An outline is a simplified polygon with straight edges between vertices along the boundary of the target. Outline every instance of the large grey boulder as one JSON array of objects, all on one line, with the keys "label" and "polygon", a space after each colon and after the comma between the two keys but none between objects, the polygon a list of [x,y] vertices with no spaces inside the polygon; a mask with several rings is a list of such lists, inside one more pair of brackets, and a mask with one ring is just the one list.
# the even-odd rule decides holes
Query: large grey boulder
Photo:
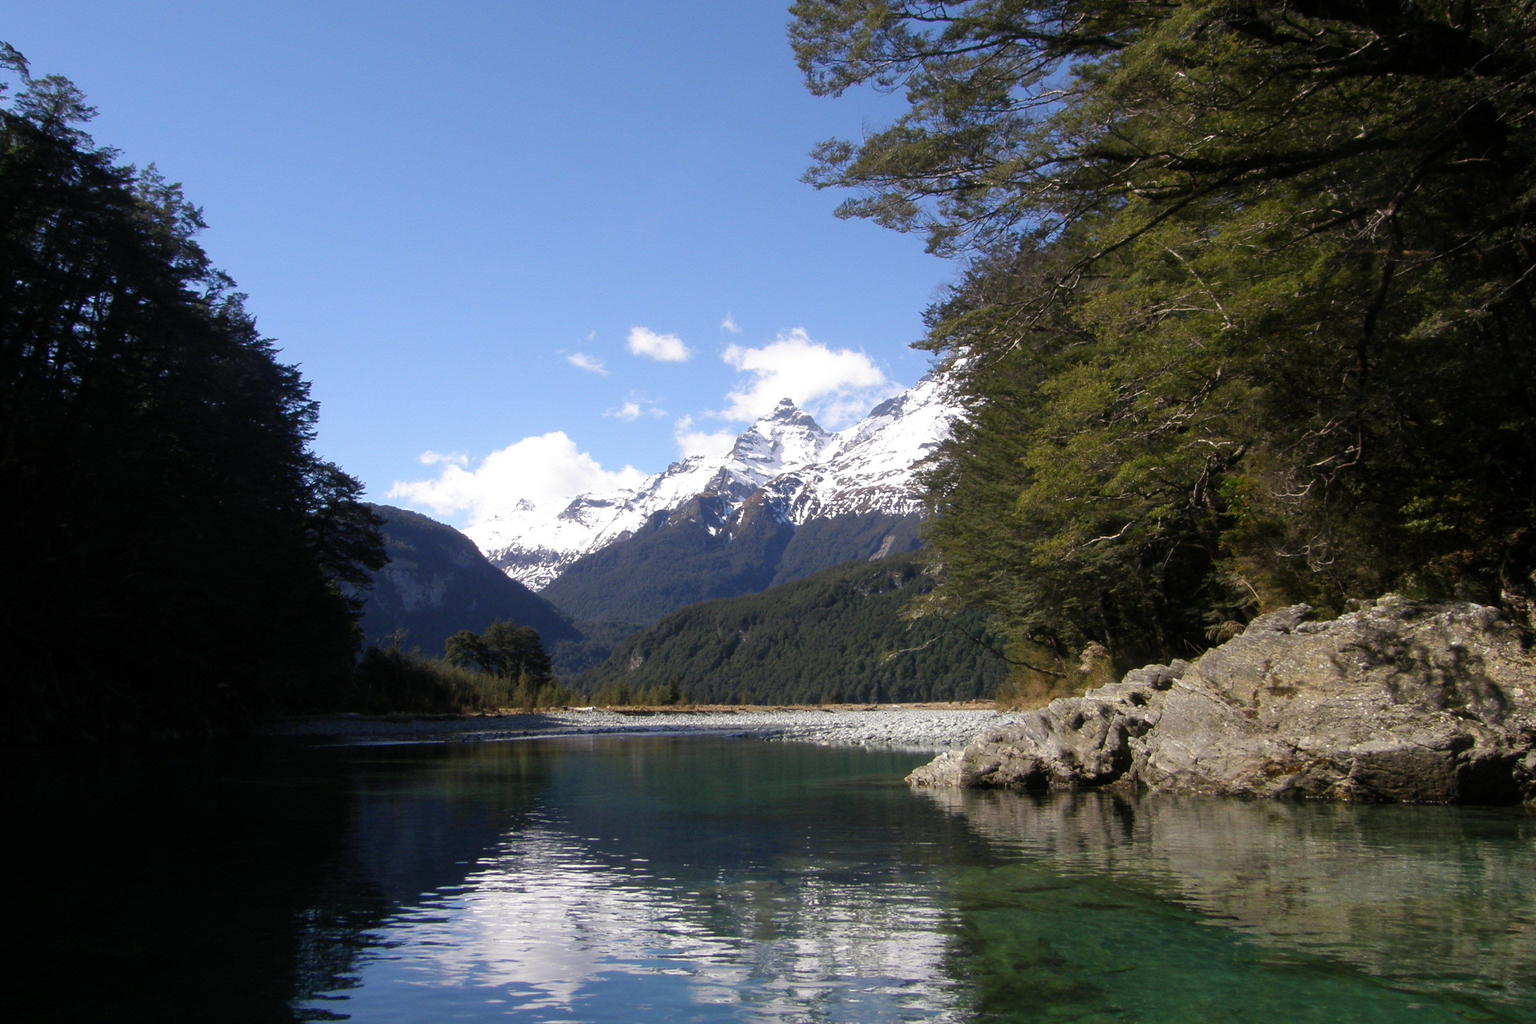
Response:
[{"label": "large grey boulder", "polygon": [[1047,705],[979,735],[963,750],[943,755],[907,777],[912,786],[1000,787],[1039,790],[1103,787],[1171,792],[1372,801],[1504,803],[1536,799],[1536,660],[1519,630],[1491,608],[1470,604],[1427,604],[1391,596],[1332,621],[1311,621],[1305,604],[1259,617],[1240,635],[1193,661],[1133,670],[1117,683]]}]

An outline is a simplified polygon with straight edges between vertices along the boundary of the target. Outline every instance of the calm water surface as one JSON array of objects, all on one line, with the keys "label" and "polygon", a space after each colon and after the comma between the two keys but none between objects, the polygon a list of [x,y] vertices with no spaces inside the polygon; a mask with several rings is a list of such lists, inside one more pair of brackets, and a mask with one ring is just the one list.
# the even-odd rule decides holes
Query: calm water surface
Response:
[{"label": "calm water surface", "polygon": [[682,1021],[1229,1022],[1536,1022],[1536,815],[1520,810],[1308,806],[1226,801],[910,793],[899,780],[922,756],[701,737],[592,738],[470,745],[327,748],[257,745],[177,752],[49,751],[7,755],[8,785],[17,796],[8,853],[11,932],[25,946],[8,971],[8,1006],[24,1020]]}]

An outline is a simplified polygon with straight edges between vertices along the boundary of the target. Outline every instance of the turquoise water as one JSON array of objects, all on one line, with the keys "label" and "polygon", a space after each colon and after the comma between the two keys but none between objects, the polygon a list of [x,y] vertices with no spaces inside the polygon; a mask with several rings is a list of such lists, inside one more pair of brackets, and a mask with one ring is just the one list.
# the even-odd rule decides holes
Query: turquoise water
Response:
[{"label": "turquoise water", "polygon": [[590,738],[473,745],[329,748],[265,745],[179,752],[27,753],[7,762],[20,828],[7,855],[12,934],[27,939],[6,983],[21,1019],[464,1021],[1147,1022],[1528,1022],[1536,1020],[1536,815],[1517,809],[1346,807],[1217,801],[912,793],[899,781],[920,756],[702,737]]}]

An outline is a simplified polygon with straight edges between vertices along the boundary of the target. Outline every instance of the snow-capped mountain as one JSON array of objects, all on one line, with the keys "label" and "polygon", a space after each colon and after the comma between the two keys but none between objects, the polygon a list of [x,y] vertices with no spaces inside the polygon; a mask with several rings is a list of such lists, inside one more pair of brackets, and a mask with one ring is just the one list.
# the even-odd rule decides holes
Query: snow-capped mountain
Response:
[{"label": "snow-capped mountain", "polygon": [[920,510],[913,483],[916,465],[946,436],[958,408],[947,396],[942,376],[930,373],[909,390],[876,406],[863,420],[842,431],[830,434],[788,399],[741,434],[724,456],[694,456],[677,462],[633,488],[579,496],[553,515],[525,501],[464,531],[506,575],[536,590],[545,587],[579,558],[602,549],[679,510],[700,496],[710,496],[719,528],[742,507],[767,505],[776,516],[796,525],[833,516],[875,512],[908,516]]},{"label": "snow-capped mountain", "polygon": [[877,405],[864,419],[836,435],[820,456],[798,467],[786,468],[764,486],[769,494],[783,501],[791,521],[799,525],[814,519],[869,512],[905,515],[920,511],[914,480],[917,467],[947,435],[959,408],[948,398],[943,379],[931,373],[905,392]]}]

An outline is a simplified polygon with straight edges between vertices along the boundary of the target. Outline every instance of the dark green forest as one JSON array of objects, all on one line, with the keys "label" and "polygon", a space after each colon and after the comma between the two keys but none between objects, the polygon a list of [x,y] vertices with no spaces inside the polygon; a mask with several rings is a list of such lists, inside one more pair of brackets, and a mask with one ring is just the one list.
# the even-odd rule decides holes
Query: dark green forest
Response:
[{"label": "dark green forest", "polygon": [[733,516],[726,498],[702,494],[664,516],[658,516],[632,536],[580,558],[538,595],[600,633],[607,631],[622,636],[652,623],[669,613],[697,602],[754,593],[848,561],[868,559],[881,550],[900,554],[918,547],[918,517],[872,512],[846,514],[794,524],[770,501],[749,502]]},{"label": "dark green forest", "polygon": [[0,635],[5,639],[8,700],[3,735],[12,739],[201,733],[245,725],[281,711],[331,707],[348,685],[356,646],[355,607],[340,588],[362,586],[384,560],[374,517],[359,503],[357,482],[310,451],[318,411],[298,370],[279,361],[273,342],[261,335],[228,276],[212,267],[194,238],[203,224],[199,210],[152,168],[123,166],[83,130],[93,111],[67,79],[33,76],[20,53],[0,43],[5,90],[0,96],[0,459],[9,520],[0,535]]},{"label": "dark green forest", "polygon": [[911,554],[872,562],[849,563],[759,594],[698,604],[669,615],[649,629],[619,645],[606,663],[580,677],[574,684],[603,703],[651,702],[656,695],[699,703],[821,703],[989,699],[1007,675],[1006,665],[986,634],[981,613],[915,618],[907,611],[933,589],[935,581],[917,556]]},{"label": "dark green forest", "polygon": [[953,369],[967,413],[926,481],[942,602],[987,611],[1020,662],[1060,668],[1091,642],[1104,645],[1121,667],[1199,650],[1263,610],[1303,600],[1328,611],[1388,590],[1499,603],[1533,625],[1536,570],[1536,4],[1485,0],[1087,0],[918,3],[899,0],[801,0],[793,5],[792,43],[811,91],[825,96],[864,86],[904,96],[904,113],[859,139],[821,143],[806,180],[852,193],[838,212],[922,236],[930,251],[959,258],[965,270],[929,312],[926,346]]}]

